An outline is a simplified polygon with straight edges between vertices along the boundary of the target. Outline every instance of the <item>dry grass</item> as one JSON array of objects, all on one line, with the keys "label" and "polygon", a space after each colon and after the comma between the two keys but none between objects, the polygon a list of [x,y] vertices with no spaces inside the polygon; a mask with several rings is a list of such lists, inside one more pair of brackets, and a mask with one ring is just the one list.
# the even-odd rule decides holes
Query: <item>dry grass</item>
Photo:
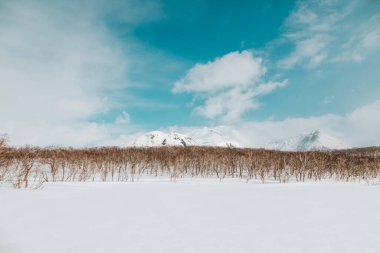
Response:
[{"label": "dry grass", "polygon": [[254,179],[263,182],[270,180],[285,183],[291,180],[299,181],[331,179],[349,181],[378,179],[380,175],[380,148],[371,148],[334,151],[284,152],[260,149],[252,149],[205,147],[170,147],[130,148],[108,147],[80,149],[64,148],[37,148],[27,147],[19,148],[7,147],[5,142],[0,142],[0,182],[12,183],[15,188],[39,188],[44,182],[67,181],[135,181],[144,176],[161,176],[168,177],[174,181],[182,177],[212,177],[221,179],[228,178],[240,178],[248,181]]}]

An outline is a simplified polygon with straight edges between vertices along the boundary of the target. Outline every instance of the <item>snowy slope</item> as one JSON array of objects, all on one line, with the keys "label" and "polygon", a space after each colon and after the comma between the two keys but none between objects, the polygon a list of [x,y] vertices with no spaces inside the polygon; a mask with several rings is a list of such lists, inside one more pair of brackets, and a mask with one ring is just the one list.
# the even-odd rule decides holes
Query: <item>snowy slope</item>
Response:
[{"label": "snowy slope", "polygon": [[343,142],[336,138],[322,132],[318,130],[314,130],[314,131],[291,138],[283,140],[277,140],[271,141],[266,148],[278,150],[297,151],[323,150],[340,149],[344,149],[348,147]]},{"label": "snowy slope", "polygon": [[174,132],[166,133],[159,131],[153,131],[148,133],[147,133],[139,137],[134,141],[132,145],[135,146],[139,147],[150,146],[188,146],[195,145],[195,143],[190,137]]},{"label": "snowy slope", "polygon": [[201,128],[195,129],[188,133],[188,137],[189,136],[194,140],[195,140],[198,145],[205,146],[210,146],[231,147],[240,147],[241,145],[237,141],[233,140],[225,135],[220,131],[217,129],[205,127]]}]

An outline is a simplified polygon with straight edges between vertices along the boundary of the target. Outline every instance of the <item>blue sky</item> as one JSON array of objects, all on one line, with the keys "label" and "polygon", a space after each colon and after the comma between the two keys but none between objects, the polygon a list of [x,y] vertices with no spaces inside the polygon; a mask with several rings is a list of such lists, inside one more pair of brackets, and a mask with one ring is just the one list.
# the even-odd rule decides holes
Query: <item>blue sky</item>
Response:
[{"label": "blue sky", "polygon": [[[375,0],[233,1],[139,1],[135,0],[117,1],[4,1],[0,2],[0,107],[0,133],[7,133],[14,144],[57,145],[98,145],[119,142],[141,132],[159,129],[186,129],[205,126],[227,126],[238,131],[260,130],[274,124],[274,129],[288,128],[286,123],[296,121],[305,127],[292,127],[292,131],[275,131],[272,137],[283,137],[312,129],[319,128],[345,139],[352,145],[380,145],[376,132],[380,95],[380,2]],[[326,126],[325,117],[333,117]],[[364,111],[353,120],[352,115]],[[261,138],[252,135],[253,142]],[[264,134],[269,139],[272,131]]]},{"label": "blue sky", "polygon": [[[154,128],[172,124],[190,124],[194,122],[198,124],[213,124],[214,120],[208,120],[194,116],[188,104],[193,98],[193,94],[171,94],[171,86],[195,64],[208,62],[233,51],[253,50],[254,54],[263,59],[271,76],[281,76],[290,80],[288,87],[262,98],[260,109],[249,111],[241,116],[247,119],[257,119],[261,120],[269,118],[282,119],[287,117],[317,115],[328,113],[347,113],[360,105],[378,99],[380,92],[378,80],[380,75],[376,70],[379,66],[376,55],[367,56],[358,63],[349,59],[332,64],[328,59],[322,64],[312,67],[295,66],[288,69],[279,68],[276,64],[294,50],[295,44],[290,41],[282,41],[291,28],[286,23],[288,18],[297,11],[302,2],[292,1],[256,1],[193,1],[189,2],[177,1],[164,1],[159,4],[164,17],[140,25],[133,30],[133,37],[146,47],[159,51],[167,57],[181,62],[177,70],[161,70],[159,66],[153,66],[165,78],[161,81],[147,79],[138,75],[148,87],[134,89],[129,92],[153,101],[164,101],[168,106],[164,108],[137,108],[129,111],[136,123],[146,125]],[[356,29],[367,21],[367,17],[358,17],[364,14],[372,16],[378,14],[380,7],[375,2],[357,3],[342,0],[342,4],[331,4],[331,12],[338,11],[347,4],[353,4],[353,10],[337,24],[332,33],[340,32],[339,26],[348,25],[347,30]],[[337,49],[354,34],[350,32],[341,31],[344,38],[332,38],[333,42],[326,47],[326,51]],[[115,29],[119,31],[121,24],[117,24]],[[360,6],[364,11],[354,10]],[[342,24],[347,21],[352,24]]]}]

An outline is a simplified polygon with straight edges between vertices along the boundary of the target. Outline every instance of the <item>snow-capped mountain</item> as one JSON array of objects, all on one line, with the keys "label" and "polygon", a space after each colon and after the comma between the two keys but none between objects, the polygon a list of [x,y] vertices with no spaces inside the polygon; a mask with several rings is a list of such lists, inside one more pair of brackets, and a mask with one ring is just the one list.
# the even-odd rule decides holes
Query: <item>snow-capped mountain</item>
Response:
[{"label": "snow-capped mountain", "polygon": [[[204,128],[191,129],[186,135],[173,131],[167,133],[160,131],[154,131],[146,133],[136,139],[131,145],[139,147],[160,146],[208,146],[231,147],[243,147],[243,145],[224,134],[222,129],[203,127]],[[344,149],[349,147],[343,142],[336,138],[318,130],[315,130],[308,133],[299,135],[291,138],[285,139],[274,140],[268,143],[264,148],[287,151],[304,151],[321,150]]]},{"label": "snow-capped mountain", "polygon": [[160,131],[154,131],[146,133],[145,134],[139,137],[134,141],[132,145],[135,146],[139,147],[150,146],[187,146],[196,145],[196,143],[189,137],[185,135],[180,134],[176,132],[165,133]]},{"label": "snow-capped mountain", "polygon": [[192,145],[201,146],[208,146],[231,147],[240,147],[241,145],[236,141],[232,140],[224,135],[216,129],[205,127],[203,128],[193,129],[185,135],[174,131],[167,133],[160,131],[154,131],[146,133],[134,140],[130,145],[140,147],[149,146],[194,146]]},{"label": "snow-capped mountain", "polygon": [[236,141],[228,137],[219,130],[217,129],[206,127],[202,127],[204,128],[193,129],[195,130],[190,131],[187,135],[194,140],[198,144],[196,145],[207,146],[231,147],[241,147],[241,145]]},{"label": "snow-capped mountain", "polygon": [[306,134],[302,134],[298,136],[284,140],[276,140],[272,141],[268,144],[267,148],[271,149],[289,151],[304,151],[321,150],[344,149],[348,146],[338,139],[322,132],[318,130],[315,130],[311,132]]}]

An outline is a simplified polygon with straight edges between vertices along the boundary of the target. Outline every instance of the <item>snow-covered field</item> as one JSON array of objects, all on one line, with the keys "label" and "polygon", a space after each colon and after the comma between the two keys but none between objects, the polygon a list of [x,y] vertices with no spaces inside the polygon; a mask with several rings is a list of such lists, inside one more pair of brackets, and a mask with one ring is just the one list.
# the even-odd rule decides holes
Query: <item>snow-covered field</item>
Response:
[{"label": "snow-covered field", "polygon": [[321,182],[315,183],[266,184],[246,183],[239,181],[225,181],[220,183],[214,180],[183,180],[175,183],[153,180],[131,183],[49,183],[39,190],[17,190],[4,187],[0,187],[0,253],[65,253],[78,252],[82,253],[119,252],[166,252],[300,252],[380,252],[380,185],[371,185],[356,183]]}]

